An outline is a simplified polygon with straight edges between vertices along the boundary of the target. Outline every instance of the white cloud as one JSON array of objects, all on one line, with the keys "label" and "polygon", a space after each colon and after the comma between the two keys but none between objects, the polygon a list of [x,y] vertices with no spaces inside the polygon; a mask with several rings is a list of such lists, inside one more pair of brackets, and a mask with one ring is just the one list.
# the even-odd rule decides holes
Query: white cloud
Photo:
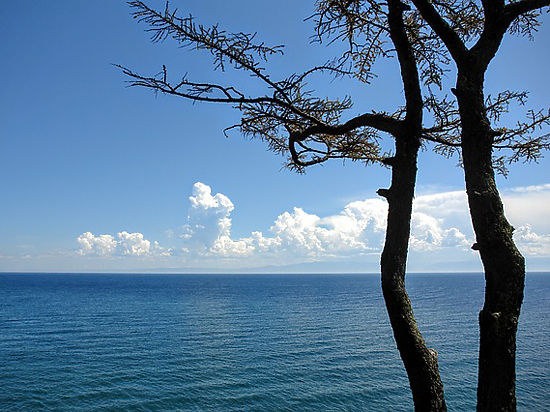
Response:
[{"label": "white cloud", "polygon": [[535,192],[550,191],[550,183],[546,184],[538,185],[524,186],[526,187],[516,187],[509,190],[512,192],[522,193]]},{"label": "white cloud", "polygon": [[184,226],[181,238],[185,241],[187,250],[196,252],[200,254],[212,254],[225,257],[236,256],[248,256],[253,250],[248,240],[231,240],[231,222],[230,214],[234,209],[234,205],[228,197],[220,193],[212,195],[211,188],[200,182],[196,182],[193,187],[192,196],[189,197],[190,205],[188,215],[188,222]]},{"label": "white cloud", "polygon": [[107,234],[95,236],[90,232],[85,232],[77,238],[77,241],[80,246],[80,248],[77,253],[81,255],[87,255],[108,256],[114,253],[117,246],[117,242],[113,236]]},{"label": "white cloud", "polygon": [[411,250],[420,252],[427,251],[434,251],[443,248],[459,248],[466,251],[470,243],[462,232],[457,227],[449,227],[445,228],[445,223],[443,219],[439,219],[421,212],[414,212],[412,217],[410,245]]},{"label": "white cloud", "polygon": [[171,254],[170,250],[162,248],[157,242],[153,242],[153,246],[149,240],[144,239],[143,233],[129,233],[124,231],[118,233],[116,238],[108,234],[104,234],[96,236],[89,232],[85,232],[77,238],[77,242],[80,246],[76,253],[80,255],[107,256],[167,256]]},{"label": "white cloud", "polygon": [[528,256],[550,256],[550,234],[541,235],[532,231],[531,225],[525,225],[516,229],[514,233],[514,239],[518,247],[522,253]]},{"label": "white cloud", "polygon": [[452,191],[446,192],[419,196],[414,199],[413,207],[415,211],[420,211],[429,215],[443,217],[447,217],[455,215],[467,215],[468,211],[467,206],[467,199],[465,191]]},{"label": "white cloud", "polygon": [[530,225],[539,232],[550,233],[550,187],[544,190],[512,191],[505,191],[503,194],[503,199],[506,215],[511,224],[516,227]]},{"label": "white cloud", "polygon": [[294,253],[312,257],[332,256],[341,254],[360,253],[378,250],[382,243],[385,224],[387,205],[380,199],[368,199],[349,203],[339,214],[321,218],[316,215],[307,213],[303,209],[295,207],[292,213],[286,211],[278,217],[270,230],[274,235],[274,244],[277,248],[281,248]]},{"label": "white cloud", "polygon": [[[307,212],[298,207],[279,215],[271,227],[269,236],[259,232],[254,232],[248,237],[237,239],[231,238],[231,213],[234,209],[234,205],[228,197],[220,193],[213,195],[209,186],[201,183],[195,183],[190,201],[188,222],[184,227],[183,239],[190,250],[202,256],[239,257],[272,257],[315,260],[381,252],[383,244],[386,224],[387,204],[384,200],[375,198],[352,202],[346,205],[340,213],[323,217]],[[458,191],[445,194],[420,197],[417,209],[441,215],[437,218],[416,210],[413,215],[412,226],[411,249],[418,251],[428,251],[459,246],[463,249],[469,244],[461,230],[448,224],[447,217],[453,215],[452,211],[464,209],[465,196]]]},{"label": "white cloud", "polygon": [[189,197],[192,210],[206,211],[211,210],[216,214],[227,215],[234,209],[234,206],[230,199],[224,195],[219,193],[213,196],[212,196],[210,187],[200,182],[196,182],[193,187],[193,195]]},{"label": "white cloud", "polygon": [[[232,237],[232,213],[235,207],[229,197],[221,193],[213,193],[208,185],[198,182],[193,187],[189,200],[187,220],[178,234],[169,236],[168,241],[179,243],[172,249],[162,248],[158,243],[148,240],[140,233],[119,232],[115,236],[108,234],[97,235],[87,232],[78,237],[79,255],[156,257],[169,256],[182,262],[200,267],[246,267],[311,262],[320,262],[338,259],[364,259],[366,255],[377,256],[382,250],[385,234],[387,202],[379,198],[372,198],[348,203],[339,213],[327,216],[320,216],[298,207],[283,212],[275,219],[267,233],[255,231],[244,237],[236,238]],[[452,191],[415,197],[411,226],[410,250],[417,256],[430,253],[430,261],[475,261],[476,252],[471,251],[470,247],[474,242],[468,210],[467,199],[464,191]],[[515,238],[519,248],[526,256],[550,257],[550,228],[545,230],[548,220],[547,206],[550,202],[550,184],[505,190],[503,196],[507,214],[512,224],[517,226]]]},{"label": "white cloud", "polygon": [[139,233],[129,233],[124,231],[117,234],[119,241],[119,246],[122,251],[123,255],[137,256],[141,256],[150,254],[151,246],[151,241],[144,239],[143,234]]},{"label": "white cloud", "polygon": [[414,199],[410,243],[411,250],[421,252],[434,251],[446,248],[453,248],[461,252],[466,251],[473,242],[473,237],[468,210],[466,193],[462,191],[452,191],[420,196]]},{"label": "white cloud", "polygon": [[222,235],[215,240],[209,250],[212,254],[224,257],[242,257],[249,256],[254,252],[255,248],[251,243],[249,239],[233,240],[227,235]]}]

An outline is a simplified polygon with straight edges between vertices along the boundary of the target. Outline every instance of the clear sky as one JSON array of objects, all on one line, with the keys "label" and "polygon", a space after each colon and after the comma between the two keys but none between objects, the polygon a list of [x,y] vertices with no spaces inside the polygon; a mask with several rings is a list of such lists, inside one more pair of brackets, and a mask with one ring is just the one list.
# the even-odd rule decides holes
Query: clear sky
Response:
[{"label": "clear sky", "polygon": [[[228,107],[210,104],[196,104],[125,85],[125,78],[112,64],[117,62],[144,74],[156,74],[164,64],[171,70],[198,80],[217,79],[227,83],[242,82],[253,91],[263,91],[248,79],[231,71],[212,73],[209,54],[181,49],[171,41],[151,45],[145,26],[135,23],[125,2],[109,0],[86,1],[58,0],[51,2],[25,1],[0,1],[1,63],[2,92],[0,102],[0,271],[276,271],[377,272],[385,219],[385,202],[376,196],[376,189],[389,186],[388,169],[334,161],[299,175],[282,169],[282,158],[266,150],[263,142],[246,140],[235,131],[226,139],[221,130],[239,121],[239,114]],[[413,271],[480,271],[478,255],[468,248],[474,241],[465,201],[462,169],[456,167],[458,159],[439,158],[428,149],[421,153],[409,267]],[[313,12],[313,2],[203,1],[172,1],[184,16],[191,13],[204,24],[218,23],[229,31],[258,32],[258,38],[269,44],[285,44],[285,54],[266,64],[276,79],[326,61],[334,50],[310,43],[314,22],[303,20]],[[516,228],[516,241],[527,258],[528,270],[550,270],[550,161],[545,158],[537,164],[512,166],[509,178],[498,180],[510,221]],[[547,16],[534,40],[507,37],[487,76],[487,91],[507,89],[530,91],[529,109],[549,107],[550,20]],[[320,95],[353,95],[356,103],[349,116],[372,110],[391,110],[403,100],[394,60],[378,65],[378,78],[371,86],[316,80]],[[519,119],[526,108],[515,109],[507,120]],[[165,2],[153,1],[149,3],[162,8]]]}]

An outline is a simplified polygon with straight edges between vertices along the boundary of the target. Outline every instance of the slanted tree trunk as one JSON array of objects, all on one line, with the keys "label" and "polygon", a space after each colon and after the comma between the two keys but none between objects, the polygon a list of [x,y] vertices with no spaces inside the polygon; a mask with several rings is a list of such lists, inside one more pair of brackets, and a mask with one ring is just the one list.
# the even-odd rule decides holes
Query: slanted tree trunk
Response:
[{"label": "slanted tree trunk", "polygon": [[513,228],[505,218],[503,206],[496,186],[492,160],[492,145],[495,134],[486,115],[483,92],[483,74],[473,72],[459,72],[456,92],[462,123],[462,153],[465,172],[465,180],[470,212],[476,239],[473,249],[478,250],[484,267],[486,287],[484,305],[479,315],[480,337],[479,367],[477,401],[477,411],[516,411],[515,382],[515,361],[517,325],[523,298],[525,271],[524,258],[517,249],[512,238]]},{"label": "slanted tree trunk", "polygon": [[417,325],[405,286],[405,278],[411,218],[417,167],[417,155],[420,144],[417,138],[408,136],[404,137],[396,137],[396,154],[387,163],[392,166],[392,184],[388,190],[382,189],[378,193],[387,198],[389,205],[386,238],[381,260],[382,286],[385,301],[396,343],[408,375],[414,403],[416,411],[446,411],[443,388],[438,368],[437,354],[434,350],[427,347]]},{"label": "slanted tree trunk", "polygon": [[398,0],[388,0],[388,22],[391,39],[395,46],[400,65],[407,111],[400,133],[395,134],[395,157],[386,159],[385,163],[392,167],[392,182],[389,189],[381,189],[377,192],[388,200],[388,213],[386,237],[381,262],[382,289],[395,340],[407,373],[416,411],[446,411],[443,387],[438,368],[437,353],[427,347],[417,325],[405,286],[405,278],[413,200],[417,169],[417,158],[422,127],[422,98],[416,60],[405,30],[403,12],[409,7]]}]

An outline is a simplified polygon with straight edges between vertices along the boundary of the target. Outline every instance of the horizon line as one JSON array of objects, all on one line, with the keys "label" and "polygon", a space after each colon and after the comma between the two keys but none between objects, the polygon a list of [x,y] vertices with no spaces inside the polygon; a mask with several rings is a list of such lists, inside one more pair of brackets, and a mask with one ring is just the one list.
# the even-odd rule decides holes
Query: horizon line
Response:
[{"label": "horizon line", "polygon": [[[66,271],[0,271],[0,275],[11,274],[57,274],[61,275],[66,274],[98,275],[102,274],[119,275],[380,275],[380,272],[292,272],[255,272],[251,271],[235,272],[172,272],[132,271],[115,271],[111,272],[107,271],[96,272],[86,271],[88,272]],[[479,274],[483,275],[484,271],[448,271],[444,272],[438,271],[412,271],[405,274],[416,275],[432,274],[436,275],[463,274]],[[534,271],[526,271],[526,275],[531,274],[550,274],[550,270],[538,270]]]}]

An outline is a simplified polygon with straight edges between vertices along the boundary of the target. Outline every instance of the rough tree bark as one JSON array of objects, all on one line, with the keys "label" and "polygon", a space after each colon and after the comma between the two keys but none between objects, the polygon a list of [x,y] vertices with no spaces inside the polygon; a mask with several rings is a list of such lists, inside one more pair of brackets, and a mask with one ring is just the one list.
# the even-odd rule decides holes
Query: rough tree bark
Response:
[{"label": "rough tree bark", "polygon": [[[476,241],[472,248],[479,251],[484,269],[486,286],[484,305],[479,315],[480,341],[477,404],[478,411],[516,411],[515,372],[516,335],[523,297],[525,274],[525,263],[512,238],[513,228],[506,219],[502,202],[496,184],[492,156],[495,140],[499,134],[492,129],[488,116],[484,93],[484,77],[488,67],[498,50],[505,34],[512,28],[526,34],[533,30],[537,15],[530,12],[550,4],[550,0],[521,0],[509,2],[502,0],[482,0],[483,28],[476,43],[470,49],[460,36],[442,16],[429,0],[412,0],[418,11],[445,45],[458,68],[456,89],[451,89],[457,98],[461,125],[461,145],[467,195]],[[462,12],[451,7],[452,12],[457,16]]]},{"label": "rough tree bark", "polygon": [[443,388],[438,368],[437,353],[432,349],[428,348],[418,328],[405,286],[405,276],[412,207],[417,168],[416,162],[418,150],[420,146],[419,141],[415,136],[406,136],[396,139],[396,151],[393,163],[392,184],[387,193],[381,192],[387,199],[389,205],[386,238],[381,260],[382,288],[385,301],[396,343],[408,375],[416,411],[446,411]]},{"label": "rough tree bark", "polygon": [[512,238],[513,228],[505,218],[503,205],[496,186],[492,162],[492,145],[495,134],[490,125],[486,112],[483,91],[483,75],[474,70],[470,72],[463,69],[458,74],[456,93],[462,122],[462,152],[468,201],[476,240],[473,248],[479,251],[484,268],[486,285],[484,305],[479,315],[480,337],[478,388],[478,402],[477,407],[479,411],[516,411],[515,380],[515,361],[517,325],[523,298],[525,271],[524,259],[516,247]]},{"label": "rough tree bark", "polygon": [[388,216],[385,243],[381,258],[381,267],[382,289],[395,340],[408,376],[416,411],[446,411],[443,387],[438,369],[437,354],[434,350],[428,348],[419,330],[405,286],[406,266],[414,192],[417,170],[417,159],[422,129],[422,97],[416,61],[403,22],[403,11],[409,7],[397,0],[388,0],[388,22],[391,38],[396,48],[405,94],[407,112],[400,132],[395,135],[395,156],[385,161],[392,169],[392,181],[389,190],[382,189],[377,192],[388,200]]}]

